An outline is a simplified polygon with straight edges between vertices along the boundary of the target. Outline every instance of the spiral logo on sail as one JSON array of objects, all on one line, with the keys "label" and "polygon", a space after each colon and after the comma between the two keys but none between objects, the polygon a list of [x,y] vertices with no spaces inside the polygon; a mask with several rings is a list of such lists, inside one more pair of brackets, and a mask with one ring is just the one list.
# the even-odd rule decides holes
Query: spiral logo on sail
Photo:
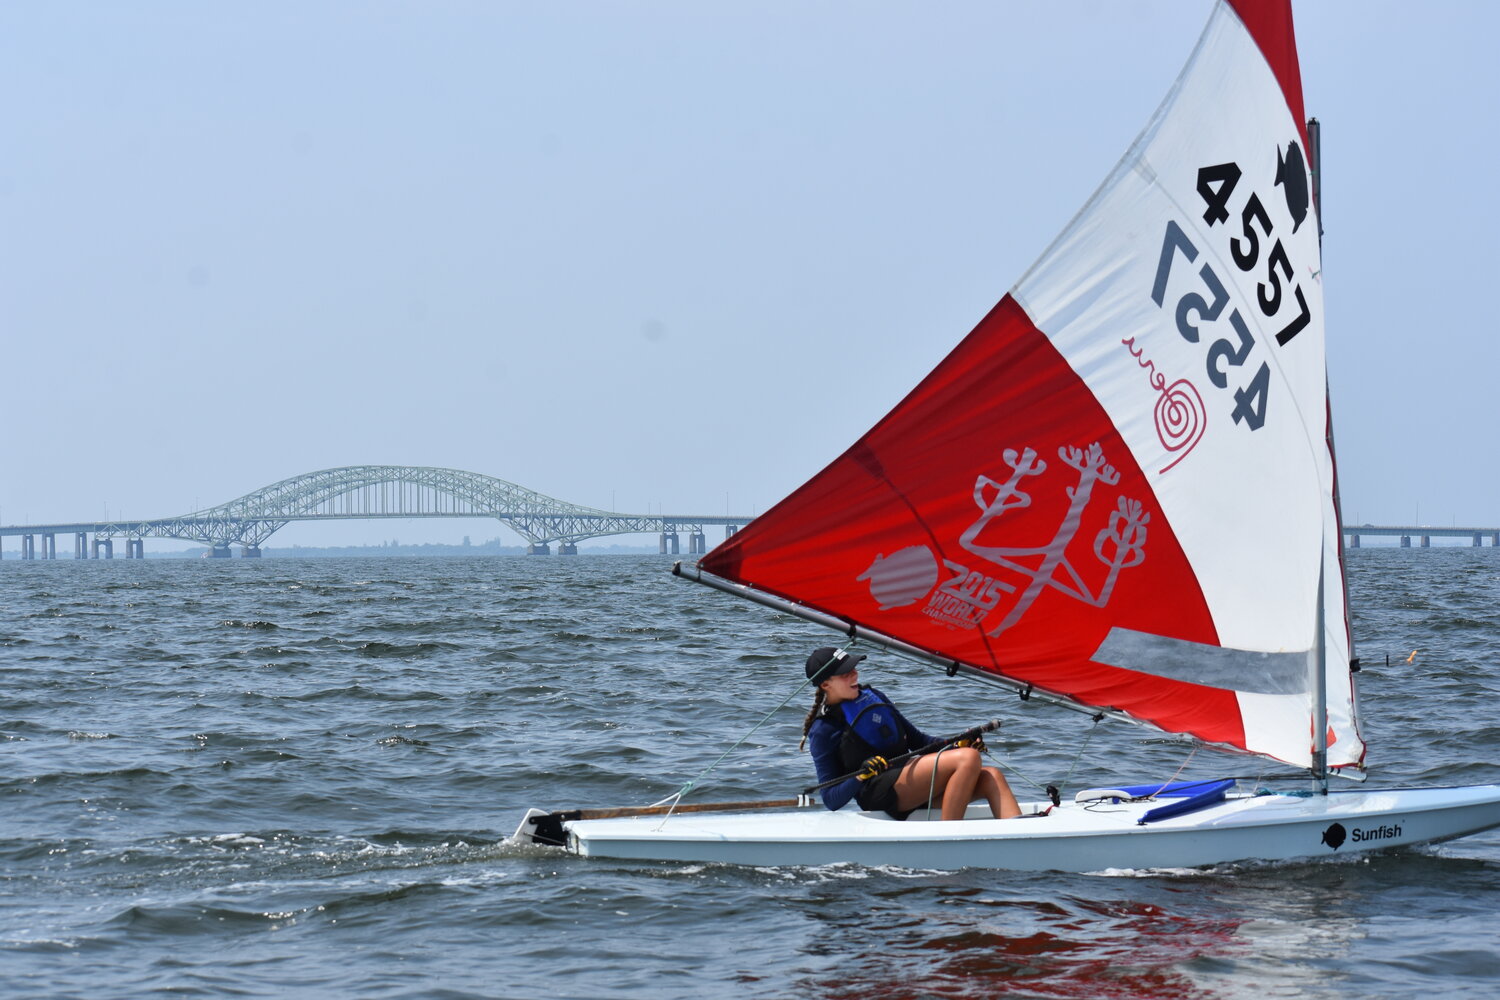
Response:
[{"label": "spiral logo on sail", "polygon": [[1160,442],[1169,452],[1176,453],[1176,458],[1159,471],[1165,473],[1187,456],[1202,437],[1206,423],[1205,408],[1200,395],[1193,384],[1184,378],[1161,389],[1154,411],[1155,425]]},{"label": "spiral logo on sail", "polygon": [[1153,359],[1146,357],[1143,348],[1137,345],[1135,336],[1120,341],[1144,372],[1149,389],[1157,394],[1154,409],[1154,424],[1160,443],[1170,453],[1175,453],[1176,457],[1157,473],[1162,474],[1170,470],[1189,454],[1203,436],[1206,428],[1206,411],[1201,397],[1195,386],[1186,379],[1179,379],[1168,385],[1167,376],[1158,369]]}]

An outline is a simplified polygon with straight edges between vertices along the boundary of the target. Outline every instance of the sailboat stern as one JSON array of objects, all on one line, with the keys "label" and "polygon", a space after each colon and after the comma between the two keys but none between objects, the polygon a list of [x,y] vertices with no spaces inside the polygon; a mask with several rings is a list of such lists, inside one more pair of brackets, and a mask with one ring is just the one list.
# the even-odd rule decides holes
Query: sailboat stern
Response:
[{"label": "sailboat stern", "polygon": [[548,811],[532,807],[527,812],[513,834],[506,840],[506,844],[563,847],[569,846],[569,839],[565,825],[567,813],[559,811]]}]

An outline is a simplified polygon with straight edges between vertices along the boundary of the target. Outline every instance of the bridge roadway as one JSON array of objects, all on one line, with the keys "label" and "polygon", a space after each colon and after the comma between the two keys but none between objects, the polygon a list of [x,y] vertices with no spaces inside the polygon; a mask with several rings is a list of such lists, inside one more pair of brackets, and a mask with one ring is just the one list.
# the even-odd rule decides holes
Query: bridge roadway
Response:
[{"label": "bridge roadway", "polygon": [[1500,529],[1471,527],[1397,526],[1377,526],[1369,524],[1354,526],[1345,524],[1344,533],[1348,539],[1348,547],[1359,548],[1361,536],[1390,537],[1401,537],[1401,547],[1411,547],[1412,538],[1419,538],[1421,547],[1430,547],[1432,537],[1452,537],[1471,538],[1473,547],[1481,547],[1485,536],[1490,537],[1492,546],[1500,546]]},{"label": "bridge roadway", "polygon": [[57,559],[57,535],[74,535],[74,558],[113,558],[114,539],[124,539],[127,558],[143,558],[145,537],[169,538],[206,543],[212,557],[227,558],[238,543],[242,557],[259,557],[263,541],[291,521],[435,517],[462,518],[495,517],[527,540],[530,554],[573,554],[582,539],[621,534],[658,533],[661,553],[679,554],[681,533],[688,534],[688,555],[707,552],[706,525],[723,525],[727,537],[752,519],[743,516],[625,514],[567,503],[493,477],[457,470],[426,467],[368,465],[324,470],[284,480],[220,505],[179,516],[153,519],[0,526],[0,537],[20,536],[22,559]]}]

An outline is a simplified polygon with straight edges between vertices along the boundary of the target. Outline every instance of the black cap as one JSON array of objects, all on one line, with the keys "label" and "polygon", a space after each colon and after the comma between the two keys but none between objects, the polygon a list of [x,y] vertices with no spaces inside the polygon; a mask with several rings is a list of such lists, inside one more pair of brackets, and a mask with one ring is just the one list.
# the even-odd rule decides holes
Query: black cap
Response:
[{"label": "black cap", "polygon": [[820,647],[811,653],[806,662],[806,675],[809,680],[816,679],[819,683],[832,677],[850,672],[856,669],[858,663],[866,658],[864,655],[850,653],[834,647]]}]

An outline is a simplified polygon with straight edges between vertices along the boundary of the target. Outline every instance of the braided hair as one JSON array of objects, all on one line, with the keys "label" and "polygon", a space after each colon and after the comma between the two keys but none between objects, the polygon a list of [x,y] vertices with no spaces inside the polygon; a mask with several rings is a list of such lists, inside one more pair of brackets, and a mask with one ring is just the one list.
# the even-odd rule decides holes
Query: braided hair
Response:
[{"label": "braided hair", "polygon": [[804,722],[802,739],[799,745],[799,752],[805,749],[809,732],[813,723],[821,713],[825,705],[826,693],[820,685],[815,691],[813,705],[806,717]]}]

